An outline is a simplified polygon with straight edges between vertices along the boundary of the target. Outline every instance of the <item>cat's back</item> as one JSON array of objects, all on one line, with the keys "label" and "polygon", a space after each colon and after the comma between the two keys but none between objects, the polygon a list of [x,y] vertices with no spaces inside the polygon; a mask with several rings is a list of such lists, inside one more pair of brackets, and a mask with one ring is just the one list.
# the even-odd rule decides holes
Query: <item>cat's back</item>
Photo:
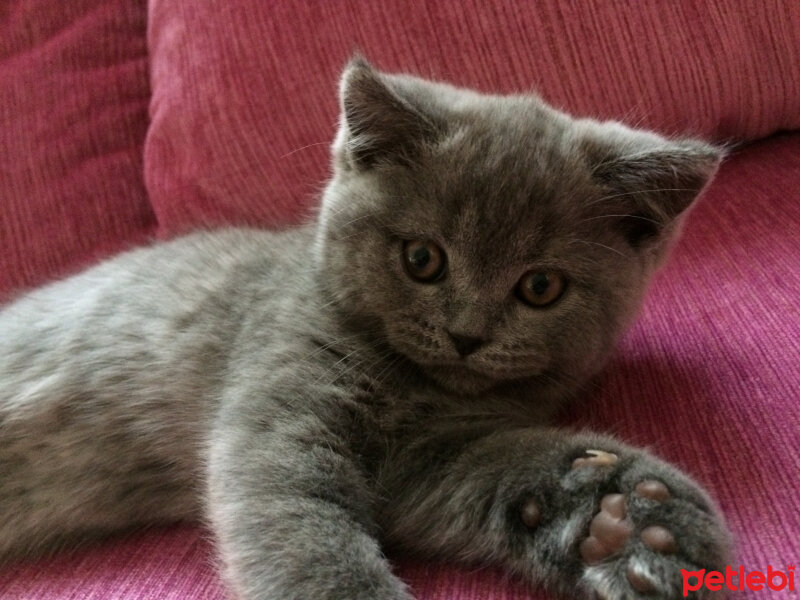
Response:
[{"label": "cat's back", "polygon": [[298,255],[307,251],[311,235],[304,229],[275,232],[252,229],[231,228],[214,231],[194,233],[168,241],[134,249],[116,256],[70,277],[56,281],[21,295],[1,308],[2,326],[10,327],[33,311],[45,320],[49,316],[56,320],[89,312],[94,308],[102,311],[131,309],[145,304],[150,315],[185,310],[194,302],[227,292],[236,293],[236,287],[246,288],[245,281],[267,282],[274,277],[286,277],[301,262]]},{"label": "cat's back", "polygon": [[65,391],[110,388],[112,382],[125,381],[138,391],[164,388],[164,370],[173,374],[171,384],[184,395],[194,390],[209,389],[224,366],[227,350],[252,305],[269,303],[276,290],[276,281],[284,282],[299,276],[297,272],[304,263],[304,254],[310,252],[311,232],[301,228],[278,233],[247,229],[232,229],[196,233],[170,241],[129,251],[74,276],[31,291],[0,310],[0,378],[7,393],[0,394],[0,404],[35,405],[42,398],[64,397]]}]

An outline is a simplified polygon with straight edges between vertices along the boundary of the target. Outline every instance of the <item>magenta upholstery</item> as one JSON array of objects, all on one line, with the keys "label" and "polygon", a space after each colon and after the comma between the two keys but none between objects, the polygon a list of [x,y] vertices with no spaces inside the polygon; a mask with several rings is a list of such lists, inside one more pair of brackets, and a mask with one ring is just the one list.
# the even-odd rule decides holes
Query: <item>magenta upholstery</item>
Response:
[{"label": "magenta upholstery", "polygon": [[[580,113],[627,118],[667,132],[689,130],[719,139],[754,139],[800,126],[800,5],[792,2],[745,0],[717,3],[643,1],[634,12],[628,2],[543,2],[523,11],[514,3],[446,0],[424,6],[416,2],[168,1],[86,0],[4,0],[0,14],[0,298],[148,238],[215,223],[283,224],[302,218],[327,170],[327,146],[336,126],[335,77],[349,51],[358,46],[381,67],[413,70],[492,90],[538,88],[546,98]],[[564,424],[612,431],[683,466],[709,487],[720,503],[738,540],[735,563],[755,571],[800,561],[800,502],[797,492],[800,455],[800,133],[782,133],[736,151],[692,216],[671,262],[655,282],[642,315],[585,401],[563,417]],[[55,600],[226,599],[215,569],[209,533],[196,526],[182,525],[130,535],[49,559],[16,563],[0,568],[0,598]],[[524,600],[542,597],[490,570],[473,571],[393,557],[421,600]],[[771,597],[769,591],[742,594],[752,600]]]},{"label": "magenta upholstery", "polygon": [[1,0],[0,5],[0,301],[11,290],[34,285],[141,240],[155,231],[155,222],[142,179],[142,147],[147,129],[149,90],[145,33],[146,15],[143,4],[126,0],[71,0],[65,3],[48,0]]},{"label": "magenta upholstery", "polygon": [[473,0],[420,3],[414,0],[314,2],[264,2],[260,0],[151,0],[148,25],[153,99],[145,155],[147,188],[163,234],[201,225],[232,222],[280,224],[297,219],[312,201],[328,170],[328,148],[337,121],[336,79],[346,59],[357,47],[384,69],[408,70],[491,91],[538,90],[547,100],[579,114],[621,119],[667,132],[691,132],[721,140],[757,139],[777,130],[800,127],[800,39],[800,9],[787,3],[735,0],[721,5],[687,0],[669,2],[643,1],[632,11],[628,0],[573,3],[551,0],[521,10],[514,2]]}]

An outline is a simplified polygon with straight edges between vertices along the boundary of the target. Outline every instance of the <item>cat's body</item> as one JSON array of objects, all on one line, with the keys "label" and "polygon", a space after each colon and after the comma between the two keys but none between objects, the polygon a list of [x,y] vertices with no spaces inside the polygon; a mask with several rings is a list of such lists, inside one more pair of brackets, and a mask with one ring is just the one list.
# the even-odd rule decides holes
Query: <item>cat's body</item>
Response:
[{"label": "cat's body", "polygon": [[[649,276],[663,258],[683,212],[716,169],[717,151],[696,142],[676,143],[611,124],[572,120],[535,99],[490,97],[406,77],[380,75],[356,61],[343,76],[343,122],[334,150],[336,168],[316,224],[280,233],[236,229],[197,234],[123,255],[69,279],[32,292],[0,313],[0,558],[50,548],[63,541],[154,521],[207,518],[216,534],[229,579],[242,600],[314,599],[397,600],[410,597],[380,554],[379,539],[427,555],[469,562],[496,563],[555,590],[597,591],[609,598],[632,598],[640,587],[670,598],[679,596],[679,568],[720,565],[728,542],[708,498],[688,478],[647,454],[603,436],[546,430],[547,417],[602,367],[610,348],[639,303]],[[650,541],[645,529],[664,526]]]}]

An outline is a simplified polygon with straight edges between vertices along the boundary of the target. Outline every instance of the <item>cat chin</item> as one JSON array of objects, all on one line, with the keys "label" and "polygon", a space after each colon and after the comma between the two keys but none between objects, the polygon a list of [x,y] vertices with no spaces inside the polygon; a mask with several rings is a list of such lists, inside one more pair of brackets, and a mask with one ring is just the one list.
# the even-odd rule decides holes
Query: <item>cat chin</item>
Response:
[{"label": "cat chin", "polygon": [[476,372],[470,369],[446,366],[422,366],[423,371],[440,386],[452,392],[464,395],[474,395],[486,392],[500,384],[506,383],[509,379],[501,379]]}]

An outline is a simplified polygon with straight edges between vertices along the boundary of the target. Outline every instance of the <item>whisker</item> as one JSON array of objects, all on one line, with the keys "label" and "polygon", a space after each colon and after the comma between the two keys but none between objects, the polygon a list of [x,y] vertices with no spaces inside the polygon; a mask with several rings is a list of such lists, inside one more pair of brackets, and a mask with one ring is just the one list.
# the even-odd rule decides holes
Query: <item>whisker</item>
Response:
[{"label": "whisker", "polygon": [[601,197],[585,204],[586,207],[605,201],[625,196],[640,194],[646,194],[664,192],[693,192],[694,190],[687,188],[658,188],[656,189],[650,189],[636,190],[614,194]]},{"label": "whisker", "polygon": [[278,158],[284,158],[296,153],[314,146],[323,145],[327,145],[330,143],[327,141],[313,143],[300,147],[282,155]]},{"label": "whisker", "polygon": [[609,218],[630,218],[643,220],[651,222],[657,225],[661,225],[658,221],[641,215],[631,214],[608,214],[604,215],[596,216],[581,220],[579,223],[600,219]]},{"label": "whisker", "polygon": [[598,242],[594,242],[585,240],[574,240],[570,243],[579,243],[598,246],[611,251],[627,259],[630,257],[626,254],[614,248]]}]

